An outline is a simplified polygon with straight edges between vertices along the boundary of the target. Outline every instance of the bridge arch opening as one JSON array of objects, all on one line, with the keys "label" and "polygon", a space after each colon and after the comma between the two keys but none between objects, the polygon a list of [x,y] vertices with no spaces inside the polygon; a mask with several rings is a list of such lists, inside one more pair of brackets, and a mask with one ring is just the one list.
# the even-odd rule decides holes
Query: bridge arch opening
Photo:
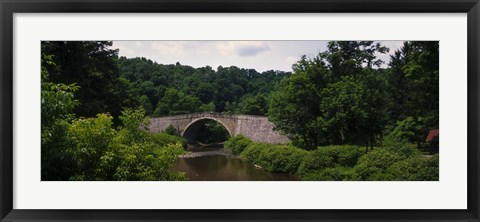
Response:
[{"label": "bridge arch opening", "polygon": [[187,141],[188,144],[194,144],[217,145],[221,145],[225,141],[231,136],[232,136],[232,132],[220,121],[216,119],[206,117],[193,121],[189,124],[187,126],[183,132],[182,135]]}]

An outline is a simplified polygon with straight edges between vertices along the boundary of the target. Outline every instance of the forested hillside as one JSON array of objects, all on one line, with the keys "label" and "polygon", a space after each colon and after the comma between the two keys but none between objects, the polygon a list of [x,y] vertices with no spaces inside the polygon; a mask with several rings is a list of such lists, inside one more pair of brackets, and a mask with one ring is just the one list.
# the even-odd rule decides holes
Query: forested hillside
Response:
[{"label": "forested hillside", "polygon": [[145,58],[138,58],[128,59],[122,56],[118,61],[120,76],[128,80],[132,85],[139,101],[146,109],[148,114],[155,116],[164,116],[182,114],[203,111],[238,113],[258,115],[265,115],[267,111],[267,97],[277,82],[286,77],[291,73],[273,70],[260,73],[253,69],[246,69],[233,66],[229,67],[218,67],[214,69],[210,66],[195,68],[178,63],[168,65],[158,64]]}]

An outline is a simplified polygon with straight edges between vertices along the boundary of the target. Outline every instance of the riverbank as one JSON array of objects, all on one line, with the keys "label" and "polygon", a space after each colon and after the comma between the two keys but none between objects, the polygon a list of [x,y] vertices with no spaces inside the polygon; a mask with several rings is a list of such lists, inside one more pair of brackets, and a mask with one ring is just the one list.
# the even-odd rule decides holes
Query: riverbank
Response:
[{"label": "riverbank", "polygon": [[239,156],[235,155],[230,152],[223,150],[223,148],[220,150],[213,150],[201,151],[189,152],[185,154],[178,155],[179,158],[193,158],[209,156],[213,156],[217,155],[224,156],[231,158],[240,158]]}]

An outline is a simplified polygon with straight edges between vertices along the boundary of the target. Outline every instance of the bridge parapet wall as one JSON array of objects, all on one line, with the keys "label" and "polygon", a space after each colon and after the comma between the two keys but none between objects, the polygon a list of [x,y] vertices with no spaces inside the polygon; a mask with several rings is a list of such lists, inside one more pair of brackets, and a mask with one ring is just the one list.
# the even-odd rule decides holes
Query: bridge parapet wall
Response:
[{"label": "bridge parapet wall", "polygon": [[237,115],[237,128],[236,130],[237,134],[242,134],[249,138],[255,142],[263,142],[275,144],[284,144],[288,143],[289,139],[285,136],[274,130],[274,124],[269,121],[267,117],[256,116],[246,115]]},{"label": "bridge parapet wall", "polygon": [[163,131],[165,129],[170,125],[172,125],[176,127],[177,123],[175,115],[170,117],[152,118],[149,127],[150,131],[154,133],[158,133]]}]

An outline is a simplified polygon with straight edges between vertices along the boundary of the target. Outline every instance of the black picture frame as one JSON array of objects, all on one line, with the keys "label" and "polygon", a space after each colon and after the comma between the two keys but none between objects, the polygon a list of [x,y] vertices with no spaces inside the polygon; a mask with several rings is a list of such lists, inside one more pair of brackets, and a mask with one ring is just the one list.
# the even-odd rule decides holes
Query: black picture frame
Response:
[{"label": "black picture frame", "polygon": [[[0,135],[0,221],[225,221],[229,220],[238,221],[453,221],[480,221],[479,210],[479,143],[480,139],[479,134],[479,65],[480,61],[479,52],[479,21],[480,7],[479,0],[311,0],[145,0],[83,0],[0,0],[1,22],[0,30],[1,34],[0,46],[1,50],[0,101],[1,106]],[[468,157],[468,209],[464,210],[21,210],[13,209],[13,114],[13,13],[82,13],[151,13],[155,12],[168,13],[176,12],[191,13],[246,13],[286,13],[290,12],[303,13],[414,13],[468,13]]]}]

